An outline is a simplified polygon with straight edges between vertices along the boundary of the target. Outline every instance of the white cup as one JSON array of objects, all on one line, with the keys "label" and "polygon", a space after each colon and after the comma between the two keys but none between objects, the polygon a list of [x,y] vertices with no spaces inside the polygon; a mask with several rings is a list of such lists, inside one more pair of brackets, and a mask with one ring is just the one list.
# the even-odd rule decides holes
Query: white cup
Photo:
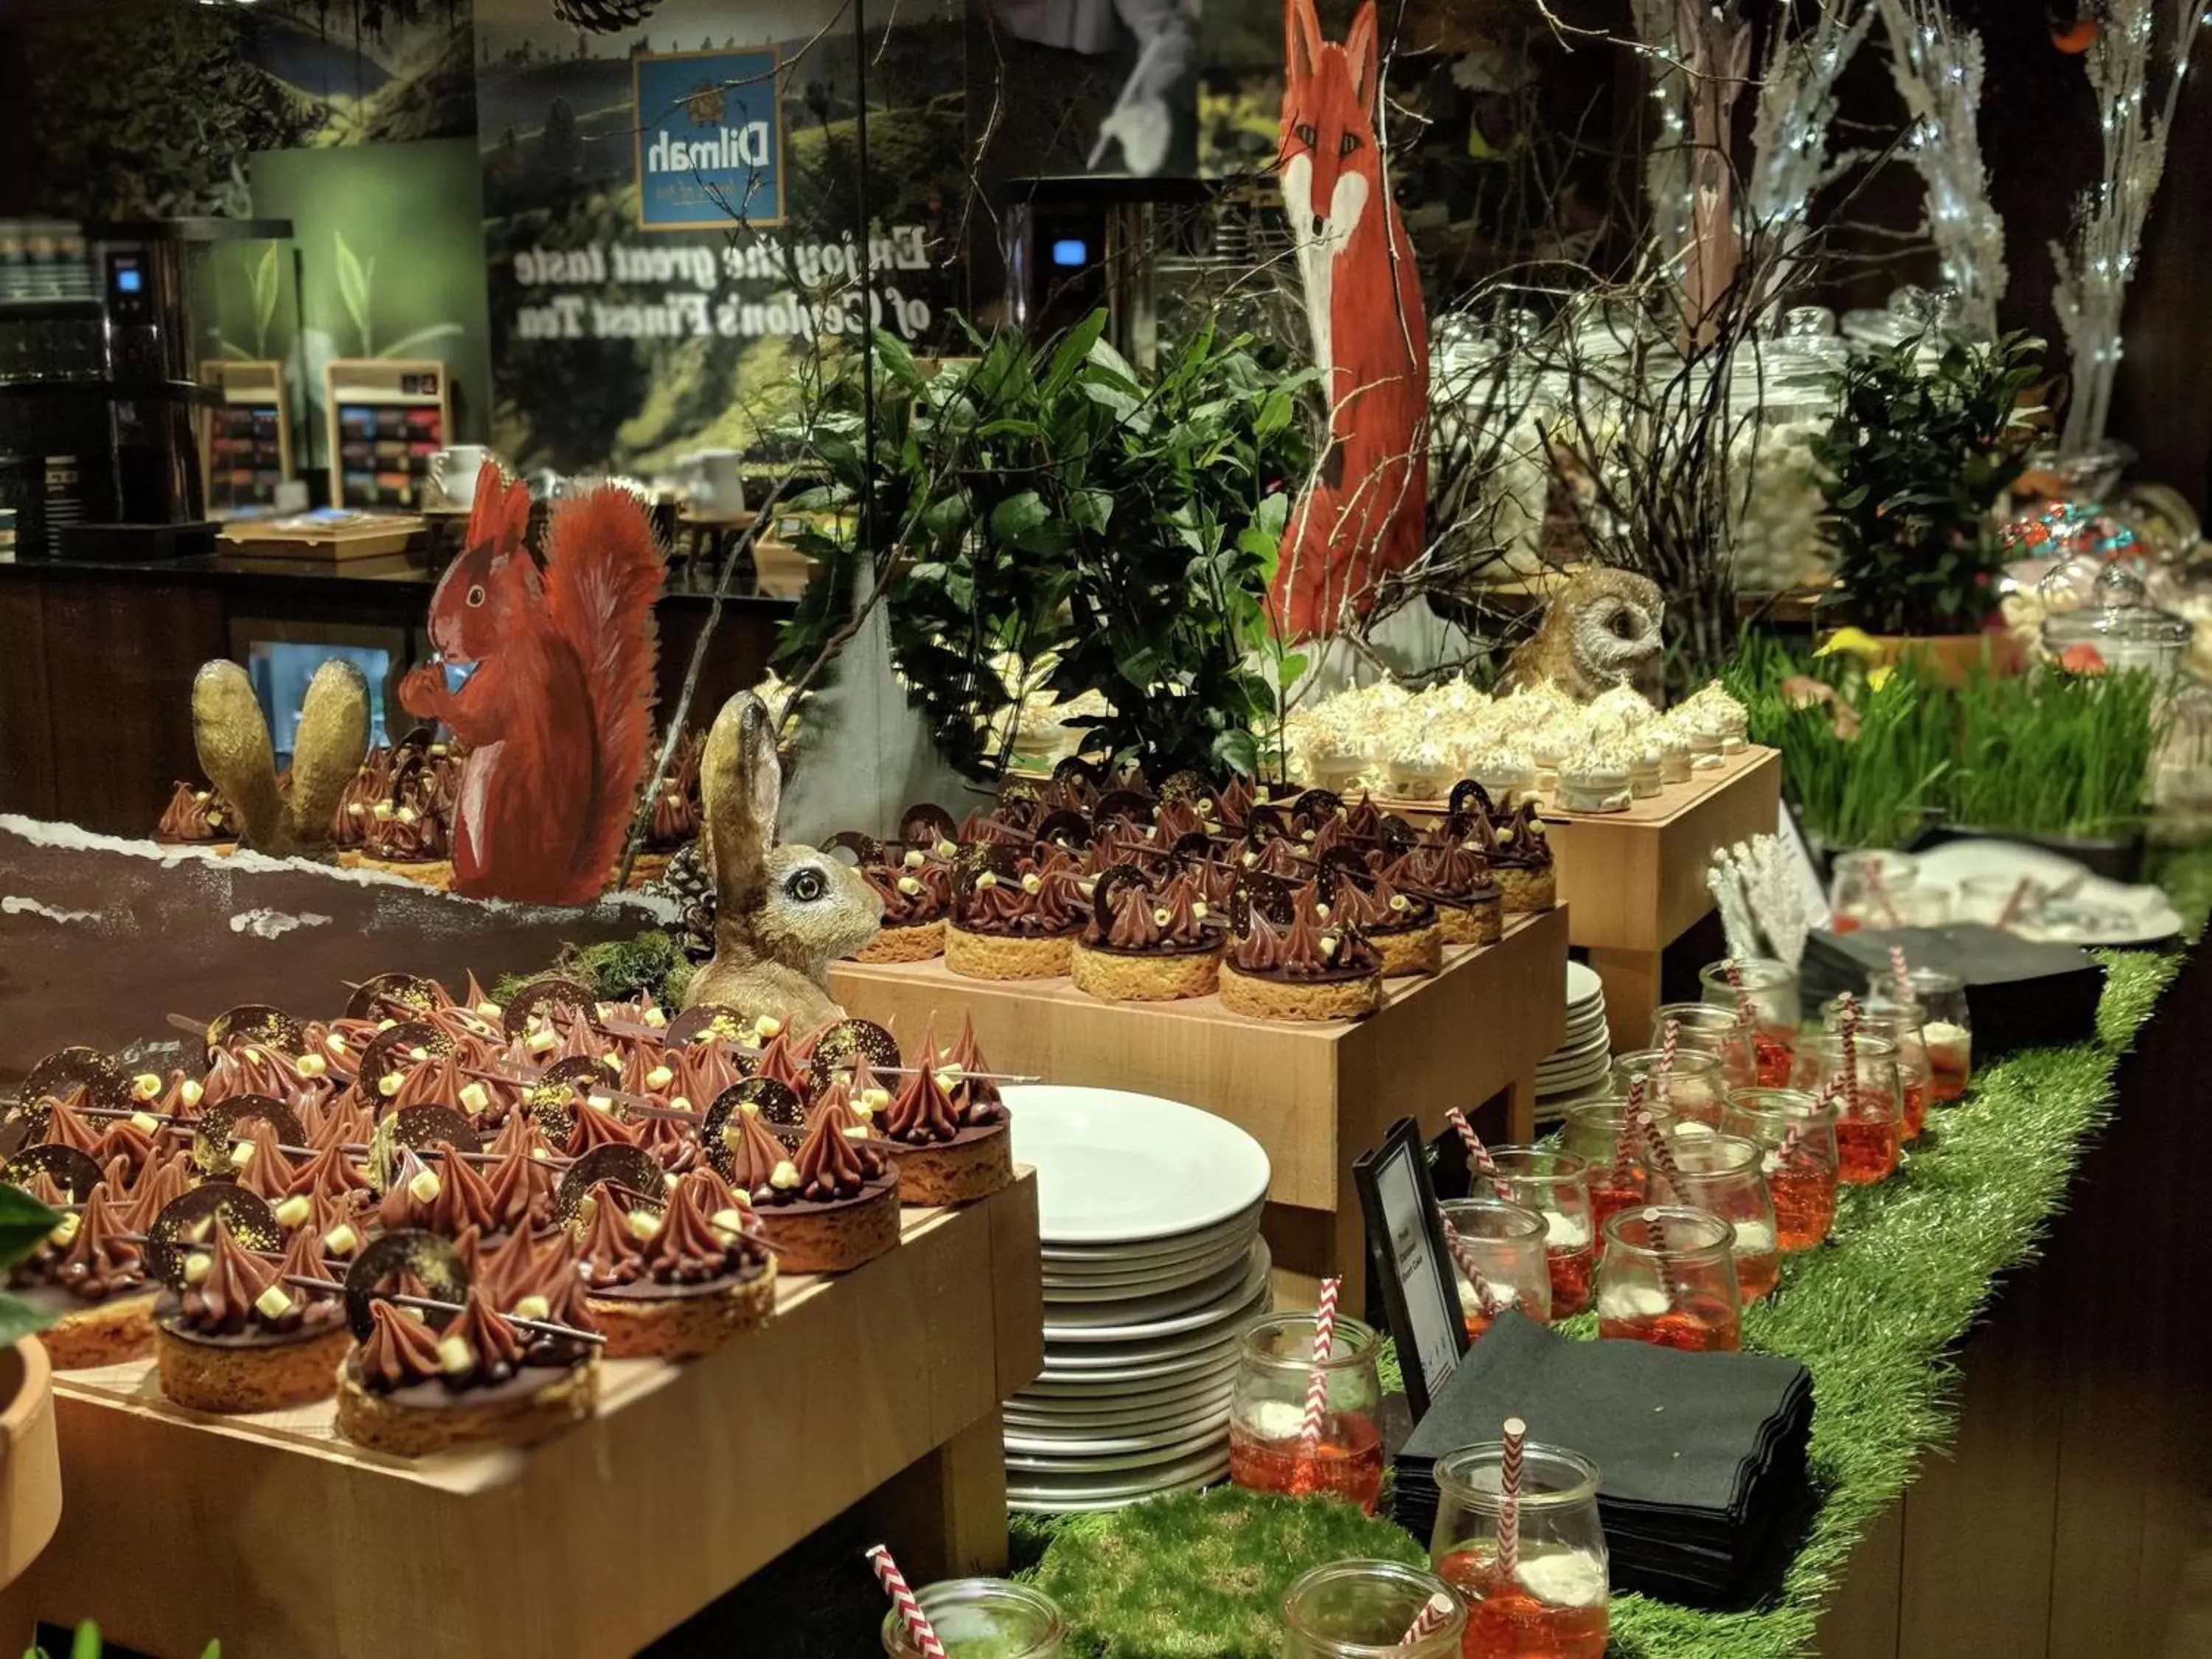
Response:
[{"label": "white cup", "polygon": [[680,464],[686,472],[690,505],[695,512],[732,515],[744,510],[742,471],[743,455],[738,451],[724,448],[702,449],[684,458]]},{"label": "white cup", "polygon": [[429,478],[447,505],[457,508],[472,507],[479,473],[490,452],[480,445],[455,445],[439,450],[429,459]]}]

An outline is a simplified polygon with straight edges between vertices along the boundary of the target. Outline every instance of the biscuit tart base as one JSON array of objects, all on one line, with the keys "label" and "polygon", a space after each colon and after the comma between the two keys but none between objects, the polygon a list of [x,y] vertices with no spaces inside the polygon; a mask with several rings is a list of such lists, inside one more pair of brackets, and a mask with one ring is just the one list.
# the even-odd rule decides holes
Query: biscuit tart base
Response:
[{"label": "biscuit tart base", "polygon": [[1535,869],[1496,868],[1492,873],[1503,896],[1504,913],[1515,915],[1531,914],[1551,910],[1556,904],[1556,867],[1549,864]]},{"label": "biscuit tart base", "polygon": [[1072,950],[1071,975],[1076,988],[1100,1000],[1115,1002],[1182,1000],[1212,994],[1218,988],[1221,956],[1212,950],[1176,953],[1119,953],[1096,948],[1077,940]]},{"label": "biscuit tart base", "polygon": [[1444,943],[1453,945],[1492,945],[1502,938],[1503,905],[1502,892],[1493,888],[1486,896],[1465,907],[1439,907],[1439,917]]},{"label": "biscuit tart base", "polygon": [[883,927],[867,945],[854,954],[851,959],[864,963],[908,963],[929,959],[945,954],[946,948],[946,922],[942,919],[911,925]]},{"label": "biscuit tart base", "polygon": [[232,1413],[268,1411],[329,1397],[352,1340],[349,1328],[342,1319],[315,1335],[259,1343],[199,1341],[161,1325],[155,1336],[159,1377],[163,1394],[175,1403],[202,1411]]},{"label": "biscuit tart base", "polygon": [[337,1377],[337,1420],[342,1433],[359,1445],[401,1455],[421,1455],[465,1443],[489,1443],[520,1447],[537,1443],[592,1416],[599,1394],[599,1364],[596,1357],[571,1367],[526,1367],[507,1383],[448,1395],[440,1382],[418,1384],[390,1395],[368,1390],[345,1364]]},{"label": "biscuit tart base", "polygon": [[1386,977],[1434,974],[1441,970],[1443,935],[1441,922],[1436,921],[1402,932],[1374,933],[1367,935],[1368,942],[1381,958],[1381,973]]},{"label": "biscuit tart base", "polygon": [[88,1369],[142,1358],[153,1352],[155,1330],[154,1316],[159,1291],[150,1289],[112,1297],[97,1304],[76,1304],[38,1335],[55,1370]]},{"label": "biscuit tart base", "polygon": [[760,1325],[774,1309],[775,1267],[772,1259],[764,1270],[744,1278],[665,1296],[606,1297],[587,1294],[586,1305],[606,1339],[602,1352],[607,1358],[690,1358],[713,1351],[731,1337]]},{"label": "biscuit tart base", "polygon": [[900,1198],[897,1181],[885,1177],[880,1185],[850,1200],[781,1208],[763,1204],[756,1212],[781,1271],[833,1273],[849,1270],[897,1246],[900,1237]]},{"label": "biscuit tart base", "polygon": [[453,878],[453,865],[450,860],[396,861],[376,859],[361,852],[340,854],[341,867],[377,871],[396,875],[434,890],[449,890]]},{"label": "biscuit tart base", "polygon": [[895,1141],[900,1203],[915,1206],[946,1206],[967,1202],[998,1192],[1012,1182],[1011,1133],[1004,1121],[978,1129],[963,1129],[951,1143],[922,1146]]},{"label": "biscuit tart base", "polygon": [[978,933],[948,922],[945,942],[945,965],[949,970],[969,978],[1013,981],[1060,977],[1069,973],[1073,940],[1070,936],[1027,937]]},{"label": "biscuit tart base", "polygon": [[1379,973],[1361,977],[1315,981],[1281,980],[1247,975],[1226,960],[1220,969],[1219,988],[1222,1005],[1233,1012],[1263,1019],[1320,1022],[1360,1018],[1374,1012],[1380,1004],[1381,978]]}]

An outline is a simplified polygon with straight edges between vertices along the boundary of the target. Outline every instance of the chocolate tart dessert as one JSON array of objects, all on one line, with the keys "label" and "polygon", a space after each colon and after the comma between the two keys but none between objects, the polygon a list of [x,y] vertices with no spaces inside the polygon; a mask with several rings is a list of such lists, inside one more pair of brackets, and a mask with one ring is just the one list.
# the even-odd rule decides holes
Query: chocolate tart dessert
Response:
[{"label": "chocolate tart dessert", "polygon": [[888,848],[869,837],[847,831],[830,840],[830,848],[849,847],[858,855],[860,873],[883,901],[883,914],[878,933],[851,957],[865,963],[897,963],[926,960],[945,953],[945,921],[951,903],[951,870],[944,862],[930,858],[921,848]]},{"label": "chocolate tart dessert", "polygon": [[[632,865],[627,885],[634,890],[662,878],[672,858],[683,846],[697,840],[702,809],[700,784],[704,744],[704,733],[691,732],[679,738],[670,767],[654,799],[644,844]],[[649,753],[658,754],[658,742],[650,746]]]},{"label": "chocolate tart dessert", "polygon": [[963,866],[952,882],[952,913],[945,928],[945,966],[968,979],[1055,979],[1067,972],[1078,933],[1089,913],[1075,860],[1064,853],[1048,853],[1042,860],[1017,857],[1004,849],[984,848],[976,862]]},{"label": "chocolate tart dessert", "polygon": [[[56,1320],[39,1334],[55,1368],[71,1370],[142,1358],[153,1351],[158,1285],[149,1278],[140,1245],[123,1236],[134,1232],[131,1206],[123,1191],[104,1179],[94,1184],[79,1211],[64,1213],[39,1250],[11,1271],[10,1290]],[[60,1207],[70,1201],[51,1179],[40,1174],[24,1189],[40,1201]]]},{"label": "chocolate tart dessert", "polygon": [[1276,921],[1260,903],[1249,906],[1244,931],[1234,939],[1221,968],[1219,990],[1222,1005],[1231,1011],[1264,1019],[1322,1021],[1363,1018],[1379,1007],[1381,991],[1380,958],[1353,928],[1325,927],[1318,915],[1318,896],[1311,885],[1297,890],[1288,924]]},{"label": "chocolate tart dessert", "polygon": [[1504,912],[1512,915],[1550,911],[1556,904],[1556,876],[1553,855],[1533,803],[1523,803],[1492,828],[1485,819],[1483,827],[1490,831],[1484,848],[1503,896]]},{"label": "chocolate tart dessert", "polygon": [[1388,866],[1387,874],[1400,890],[1421,894],[1436,905],[1443,942],[1453,945],[1492,945],[1501,938],[1504,907],[1502,890],[1492,876],[1487,859],[1445,832],[1432,832]]},{"label": "chocolate tart dessert", "polygon": [[842,1114],[817,1111],[795,1151],[788,1150],[764,1120],[758,1079],[750,1079],[726,1092],[710,1112],[702,1132],[714,1168],[748,1199],[784,1272],[837,1272],[850,1269],[896,1246],[900,1235],[897,1167],[869,1143],[848,1136]]},{"label": "chocolate tart dessert", "polygon": [[424,886],[443,889],[450,885],[453,875],[452,847],[440,783],[416,750],[394,767],[391,795],[375,803],[368,813],[359,852],[341,854],[342,865],[399,874]]},{"label": "chocolate tart dessert", "polygon": [[[295,1232],[280,1259],[258,1253],[274,1245],[273,1230],[259,1226],[254,1218],[212,1210],[212,1231],[204,1243],[189,1243],[195,1222],[175,1234],[173,1299],[166,1298],[156,1319],[155,1348],[161,1386],[167,1398],[193,1409],[228,1413],[268,1411],[327,1396],[349,1340],[338,1283],[325,1292],[289,1282],[292,1279],[329,1279],[318,1238],[309,1229]],[[172,1218],[198,1197],[193,1194],[164,1213]]]},{"label": "chocolate tart dessert", "polygon": [[1171,1000],[1212,994],[1218,987],[1223,936],[1220,927],[1209,925],[1210,908],[1196,884],[1186,875],[1171,875],[1156,892],[1135,865],[1119,865],[1103,872],[1092,888],[1093,920],[1072,950],[1071,975],[1076,988],[1106,1001]]},{"label": "chocolate tart dessert", "polygon": [[[994,1091],[958,1088],[962,1075],[957,1065],[937,1066],[934,1042],[925,1039],[914,1069],[882,1113],[882,1127],[896,1157],[901,1202],[908,1205],[938,1206],[963,1203],[1000,1190],[1012,1180],[1011,1136],[1006,1109]],[[854,1086],[860,1085],[861,1073],[855,1072]]]},{"label": "chocolate tart dessert", "polygon": [[235,846],[240,815],[213,789],[196,789],[180,780],[174,784],[172,796],[160,817],[154,837],[158,845],[225,848]]},{"label": "chocolate tart dessert", "polygon": [[749,1202],[708,1168],[682,1176],[660,1211],[629,1206],[605,1182],[592,1190],[592,1212],[580,1245],[586,1304],[592,1320],[605,1334],[608,1357],[689,1358],[711,1352],[729,1337],[760,1324],[775,1305],[775,1261]]},{"label": "chocolate tart dessert", "polygon": [[1442,969],[1443,930],[1434,905],[1399,890],[1385,873],[1367,874],[1363,864],[1355,876],[1339,866],[1334,872],[1328,920],[1354,925],[1379,957],[1382,975],[1386,978],[1437,973]]}]

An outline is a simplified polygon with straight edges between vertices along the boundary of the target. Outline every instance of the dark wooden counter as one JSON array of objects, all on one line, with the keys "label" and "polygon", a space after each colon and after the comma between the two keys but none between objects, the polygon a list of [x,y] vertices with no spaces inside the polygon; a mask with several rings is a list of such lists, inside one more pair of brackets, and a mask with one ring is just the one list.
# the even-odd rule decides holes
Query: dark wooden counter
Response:
[{"label": "dark wooden counter", "polygon": [[[158,563],[0,562],[0,810],[134,836],[149,832],[175,779],[198,777],[187,707],[192,676],[204,661],[234,653],[234,622],[266,621],[330,629],[407,629],[414,655],[428,655],[424,622],[436,574],[409,556],[329,567],[218,555]],[[753,592],[726,604],[694,705],[700,719],[761,677],[793,599]],[[679,562],[659,605],[661,702],[672,702],[710,606],[712,572]]]}]

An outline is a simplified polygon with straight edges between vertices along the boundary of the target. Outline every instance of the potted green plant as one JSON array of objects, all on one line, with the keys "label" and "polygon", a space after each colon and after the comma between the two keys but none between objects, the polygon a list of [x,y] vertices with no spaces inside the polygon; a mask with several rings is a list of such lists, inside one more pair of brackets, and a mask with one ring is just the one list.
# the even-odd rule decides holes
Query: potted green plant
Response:
[{"label": "potted green plant", "polygon": [[[59,1462],[48,1357],[34,1334],[52,1322],[50,1316],[20,1297],[0,1292],[0,1585],[15,1580],[51,1540],[58,1521],[61,1501]],[[11,1267],[39,1249],[64,1218],[17,1188],[0,1184],[0,1268]]]},{"label": "potted green plant", "polygon": [[[1024,693],[1102,694],[1107,708],[1066,722],[1087,729],[1086,746],[1155,769],[1261,772],[1267,735],[1279,725],[1277,692],[1302,666],[1271,646],[1264,603],[1293,488],[1309,459],[1296,394],[1311,371],[1281,373],[1263,364],[1255,341],[1201,329],[1144,374],[1105,343],[1098,312],[1054,342],[970,333],[975,356],[926,374],[894,337],[876,334],[870,366],[875,419],[862,421],[857,375],[833,383],[805,419],[804,435],[830,482],[797,505],[836,511],[850,532],[809,532],[797,541],[821,566],[777,653],[785,667],[812,662],[847,629],[855,584],[887,575],[894,661],[947,761],[980,779],[1005,769],[1015,723],[1003,716]],[[1011,685],[1000,667],[1007,661],[1024,667]]]},{"label": "potted green plant", "polygon": [[1836,588],[1822,602],[1843,611],[1882,647],[1889,662],[1907,653],[1922,658],[1936,675],[1951,680],[1985,660],[1999,669],[2017,668],[2017,650],[2007,636],[1983,632],[1996,603],[1995,580],[2004,561],[1995,517],[1999,503],[2021,471],[2036,433],[2019,418],[2021,397],[2039,376],[2042,341],[2015,333],[1990,344],[1912,340],[1855,357],[1835,380],[1836,413],[1810,447],[1821,474],[1824,532],[1836,550]]}]

